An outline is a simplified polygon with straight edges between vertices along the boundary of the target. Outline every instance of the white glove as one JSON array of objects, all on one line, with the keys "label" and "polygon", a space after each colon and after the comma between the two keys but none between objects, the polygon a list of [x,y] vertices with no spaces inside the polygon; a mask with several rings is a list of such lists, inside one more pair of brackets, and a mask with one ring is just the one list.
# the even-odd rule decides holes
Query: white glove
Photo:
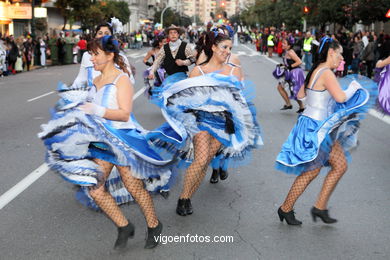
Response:
[{"label": "white glove", "polygon": [[355,94],[357,90],[362,88],[360,84],[358,82],[354,80],[355,81],[352,81],[348,87],[344,92],[346,96],[346,101],[347,101]]},{"label": "white glove", "polygon": [[103,107],[99,105],[93,103],[87,102],[86,103],[80,106],[79,105],[79,109],[83,111],[87,114],[96,115],[100,117],[103,117],[106,111],[107,110]]}]

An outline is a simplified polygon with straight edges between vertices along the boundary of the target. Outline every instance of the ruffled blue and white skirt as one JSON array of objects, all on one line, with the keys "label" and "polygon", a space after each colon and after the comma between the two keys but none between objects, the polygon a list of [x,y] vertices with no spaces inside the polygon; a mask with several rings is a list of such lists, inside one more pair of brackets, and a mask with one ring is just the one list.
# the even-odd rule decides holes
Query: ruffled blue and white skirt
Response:
[{"label": "ruffled blue and white skirt", "polygon": [[211,73],[205,75],[166,84],[164,89],[161,93],[162,99],[161,111],[167,122],[167,123],[154,131],[150,131],[147,135],[149,139],[153,140],[155,144],[180,157],[181,161],[185,165],[189,165],[193,159],[193,153],[192,140],[195,135],[201,131],[207,131],[223,145],[218,153],[224,158],[229,160],[232,167],[238,166],[247,161],[249,153],[253,148],[257,148],[263,144],[260,128],[256,118],[256,110],[248,94],[253,90],[249,86],[243,87],[242,82],[238,81],[236,77],[232,76],[228,76],[216,73]]},{"label": "ruffled blue and white skirt", "polygon": [[374,105],[377,93],[375,82],[363,76],[350,75],[340,80],[340,84],[343,89],[347,88],[353,80],[358,81],[363,88],[358,90],[349,100],[344,103],[335,103],[329,104],[332,108],[333,112],[324,120],[317,120],[303,115],[299,116],[298,121],[292,130],[287,140],[283,145],[281,151],[278,155],[276,161],[275,168],[283,172],[299,175],[304,172],[316,169],[325,166],[329,166],[328,161],[330,152],[333,145],[336,141],[343,147],[346,157],[350,159],[349,151],[353,148],[357,146],[357,133],[360,126],[360,122],[364,117],[368,110]]},{"label": "ruffled blue and white skirt", "polygon": [[47,149],[46,161],[50,168],[66,180],[74,184],[82,186],[82,190],[78,195],[78,200],[91,207],[97,209],[97,206],[89,195],[87,187],[99,185],[104,181],[106,187],[118,204],[130,202],[132,198],[124,186],[117,170],[113,170],[107,180],[102,180],[102,175],[98,165],[91,160],[97,158],[122,166],[130,166],[133,177],[144,180],[147,190],[153,192],[168,191],[173,180],[172,167],[172,158],[163,158],[152,148],[145,137],[148,132],[140,126],[132,115],[134,129],[116,129],[111,126],[102,118],[86,114],[76,107],[84,103],[88,95],[87,89],[70,89],[63,85],[59,85],[59,93],[61,98],[56,107],[52,112],[52,119],[46,124],[42,125],[42,131],[38,135],[43,141]]},{"label": "ruffled blue and white skirt", "polygon": [[149,96],[151,103],[152,103],[160,107],[160,108],[163,107],[163,97],[162,93],[174,83],[175,83],[188,78],[187,74],[184,72],[179,72],[168,76],[164,79],[161,85],[157,87],[153,87],[150,92],[150,98]]}]

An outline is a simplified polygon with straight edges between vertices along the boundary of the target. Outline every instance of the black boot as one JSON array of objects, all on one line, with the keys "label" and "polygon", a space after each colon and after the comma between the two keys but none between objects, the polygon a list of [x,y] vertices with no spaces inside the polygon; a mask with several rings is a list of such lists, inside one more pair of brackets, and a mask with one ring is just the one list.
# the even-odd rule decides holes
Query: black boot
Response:
[{"label": "black boot", "polygon": [[128,238],[133,238],[134,236],[135,228],[133,224],[129,222],[127,226],[122,227],[118,227],[118,236],[114,246],[114,249],[121,250],[125,248],[127,244]]},{"label": "black boot", "polygon": [[185,205],[186,199],[179,199],[177,204],[176,213],[181,216],[186,216],[187,214],[186,206]]},{"label": "black boot", "polygon": [[158,224],[156,227],[152,228],[149,228],[148,226],[148,231],[146,241],[144,248],[147,249],[151,249],[157,246],[159,242],[159,237],[162,231],[163,226],[161,222],[159,221],[158,220]]},{"label": "black boot", "polygon": [[283,222],[283,220],[286,220],[286,223],[289,225],[300,225],[303,223],[295,218],[295,214],[293,210],[292,210],[288,212],[284,212],[280,207],[277,212],[279,216],[281,222]]},{"label": "black boot", "polygon": [[213,171],[210,179],[210,183],[214,183],[212,184],[218,183],[219,179],[218,180],[219,174],[219,173],[218,169],[213,169]]},{"label": "black boot", "polygon": [[329,224],[336,223],[337,221],[337,219],[334,219],[329,216],[328,211],[329,210],[321,210],[317,208],[313,207],[312,206],[311,213],[312,217],[314,222],[316,222],[316,218],[319,217],[324,223]]},{"label": "black boot", "polygon": [[221,168],[219,170],[219,175],[221,180],[224,180],[228,178],[228,172],[224,170]]},{"label": "black boot", "polygon": [[193,212],[193,211],[192,205],[190,199],[186,199],[185,203],[186,213],[187,215],[191,215]]}]

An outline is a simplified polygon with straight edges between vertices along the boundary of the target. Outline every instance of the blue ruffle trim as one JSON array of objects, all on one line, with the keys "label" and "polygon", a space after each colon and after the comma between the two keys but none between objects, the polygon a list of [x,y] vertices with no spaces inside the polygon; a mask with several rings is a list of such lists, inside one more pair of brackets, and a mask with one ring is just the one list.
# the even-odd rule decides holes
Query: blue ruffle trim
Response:
[{"label": "blue ruffle trim", "polygon": [[[170,85],[166,83],[165,87],[171,94],[161,93],[164,97],[164,104],[162,111],[168,122],[163,129],[157,129],[147,136],[154,144],[162,150],[179,158],[178,167],[186,167],[190,165],[193,159],[192,137],[200,131],[206,131],[222,143],[223,148],[219,151],[221,160],[229,162],[229,167],[238,167],[244,164],[247,164],[250,159],[250,151],[262,145],[261,130],[256,118],[256,109],[254,105],[251,101],[255,94],[253,83],[247,81],[243,83],[232,77],[215,73],[211,73],[204,76],[199,76],[200,81],[194,81],[198,78],[190,78],[191,86],[187,85],[187,81],[182,81],[178,83],[173,83],[174,90],[170,89]],[[188,135],[190,140],[184,140],[177,137],[183,137]],[[235,128],[228,127],[228,121],[233,123],[229,124]]]}]

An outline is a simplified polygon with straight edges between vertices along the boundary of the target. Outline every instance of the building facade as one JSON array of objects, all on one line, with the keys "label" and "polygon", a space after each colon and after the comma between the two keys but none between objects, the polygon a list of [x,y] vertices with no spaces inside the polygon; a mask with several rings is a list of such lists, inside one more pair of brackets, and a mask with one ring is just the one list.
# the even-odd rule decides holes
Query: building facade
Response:
[{"label": "building facade", "polygon": [[7,0],[0,0],[0,31],[2,35],[11,35],[20,36],[26,32],[30,31],[30,23],[32,16],[32,5],[28,0],[24,1],[23,0],[17,1],[12,1],[12,3]]}]

